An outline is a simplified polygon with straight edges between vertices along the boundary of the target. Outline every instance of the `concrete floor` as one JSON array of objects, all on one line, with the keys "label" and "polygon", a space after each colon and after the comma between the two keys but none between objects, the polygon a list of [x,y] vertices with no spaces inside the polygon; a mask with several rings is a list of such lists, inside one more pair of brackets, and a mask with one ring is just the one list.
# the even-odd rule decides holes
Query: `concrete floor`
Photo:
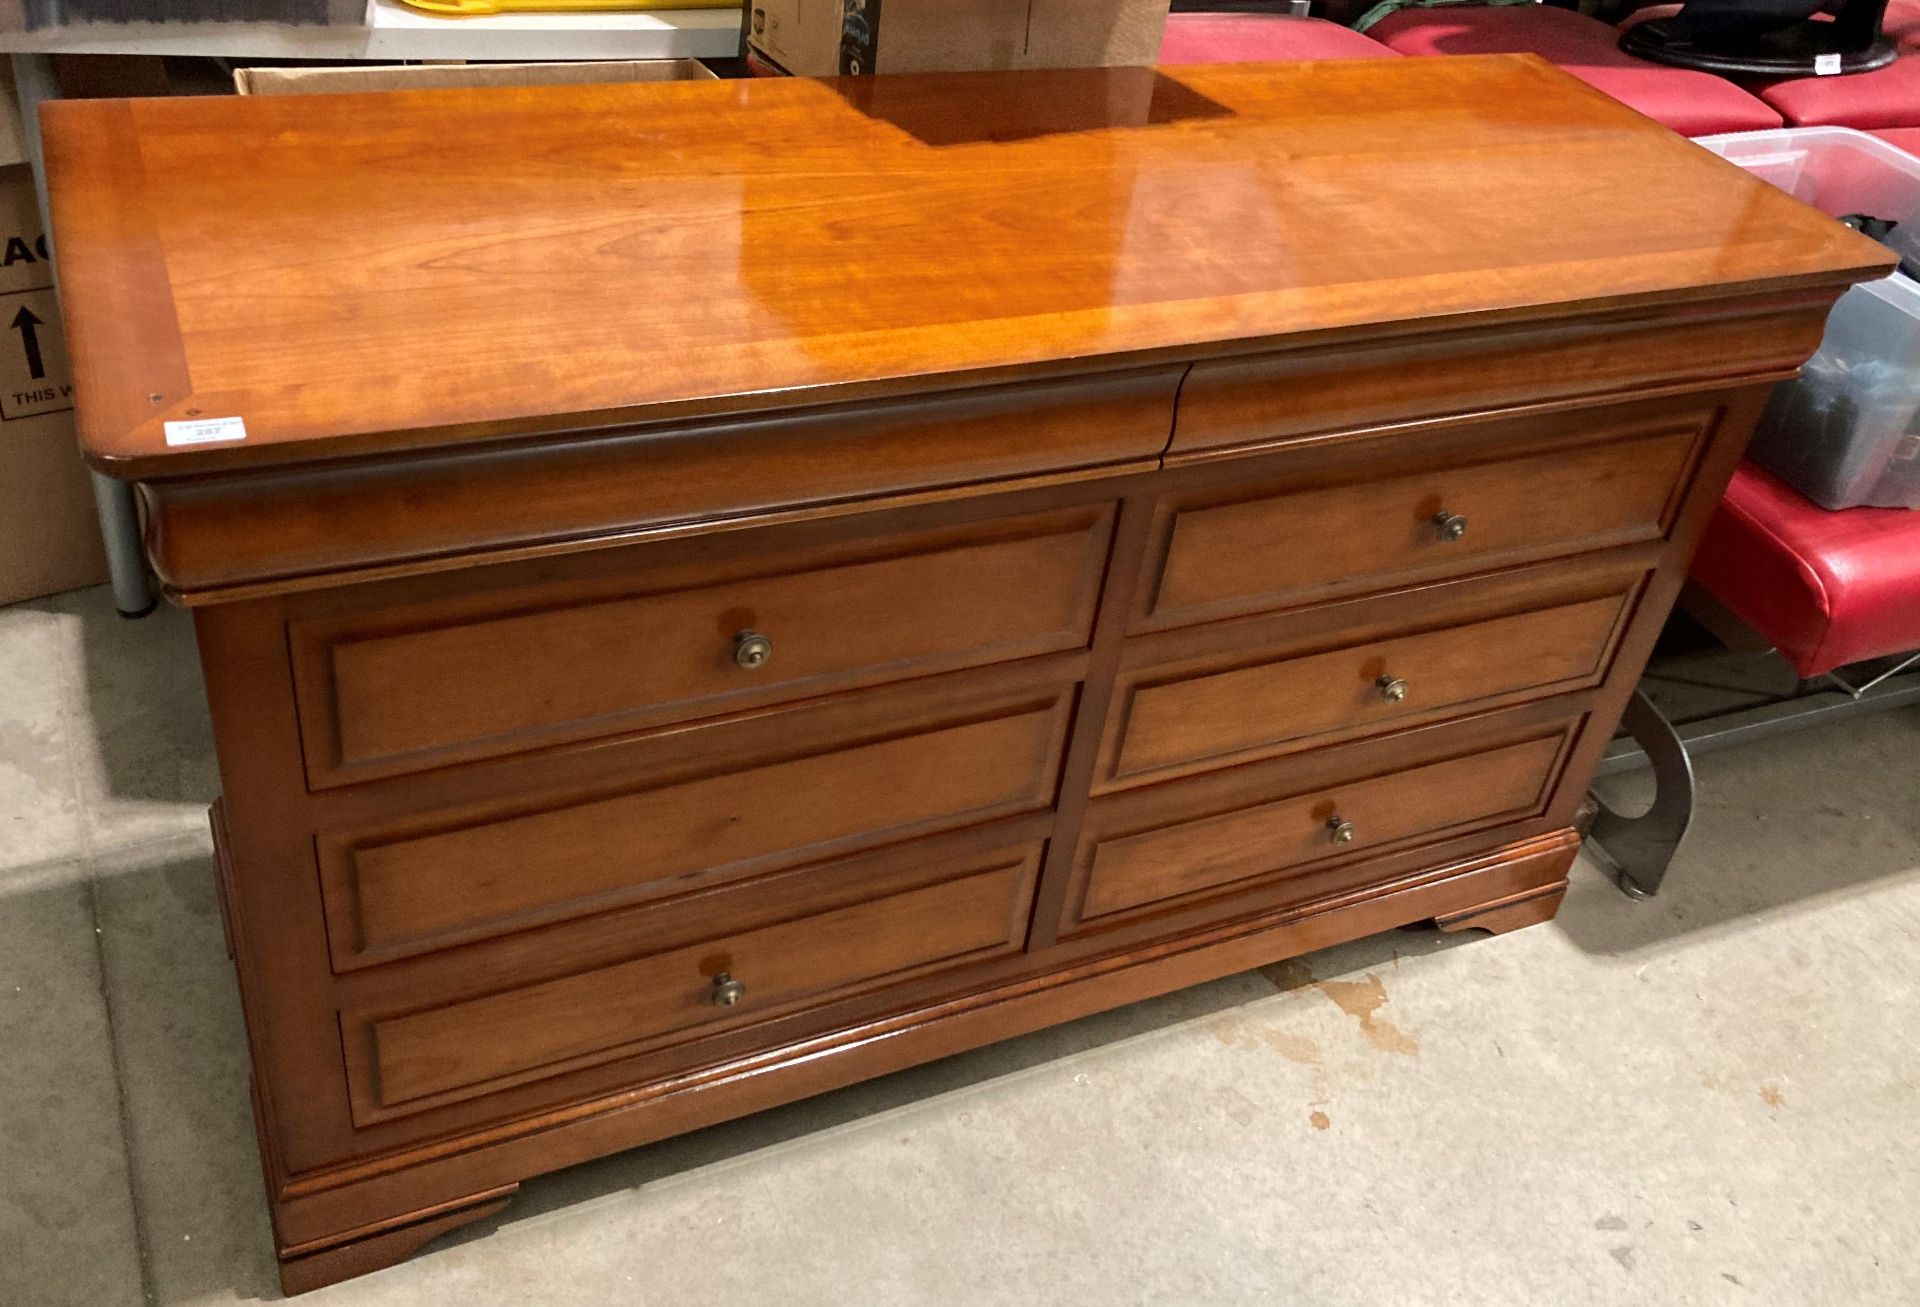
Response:
[{"label": "concrete floor", "polygon": [[[1701,764],[1704,810],[1665,895],[1631,903],[1584,866],[1557,922],[1503,938],[1397,932],[1115,1012],[528,1184],[505,1217],[395,1269],[310,1296],[318,1304],[1218,1304],[1920,1304],[1920,713],[1912,710],[1712,756]],[[245,1093],[240,1021],[215,910],[203,809],[217,788],[188,623],[174,610],[130,625],[95,590],[0,611],[0,1305],[210,1304],[277,1297]]]}]

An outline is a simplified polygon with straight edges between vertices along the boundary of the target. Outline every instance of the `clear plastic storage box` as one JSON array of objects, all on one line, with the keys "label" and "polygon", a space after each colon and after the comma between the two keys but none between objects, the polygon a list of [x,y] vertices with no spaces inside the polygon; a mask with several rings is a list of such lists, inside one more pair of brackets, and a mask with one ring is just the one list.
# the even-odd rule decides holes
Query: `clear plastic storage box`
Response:
[{"label": "clear plastic storage box", "polygon": [[[1851,289],[1834,308],[1821,346],[1798,381],[1780,386],[1762,418],[1749,451],[1752,458],[1829,510],[1860,506],[1920,508],[1920,282],[1898,275]],[[1898,221],[1905,249],[1920,253],[1920,159],[1865,133],[1844,128],[1810,127],[1702,138],[1699,143],[1836,218],[1856,214]]]}]

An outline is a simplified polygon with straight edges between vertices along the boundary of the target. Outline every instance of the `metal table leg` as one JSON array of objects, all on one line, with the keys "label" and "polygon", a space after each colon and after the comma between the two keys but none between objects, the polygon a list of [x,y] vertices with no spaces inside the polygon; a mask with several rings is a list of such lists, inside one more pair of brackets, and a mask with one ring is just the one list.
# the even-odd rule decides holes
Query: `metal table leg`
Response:
[{"label": "metal table leg", "polygon": [[1589,837],[1616,867],[1621,890],[1638,898],[1656,894],[1689,826],[1694,807],[1695,784],[1691,761],[1680,735],[1643,693],[1636,690],[1623,715],[1623,724],[1652,765],[1656,788],[1653,806],[1637,818],[1621,815],[1601,800]]},{"label": "metal table leg", "polygon": [[[153,609],[157,600],[146,565],[132,486],[94,471],[90,475],[108,560],[115,606],[123,617],[143,617]],[[41,216],[51,250],[52,234],[39,126],[39,105],[60,95],[49,56],[14,52],[11,60],[25,143],[33,173]]]}]

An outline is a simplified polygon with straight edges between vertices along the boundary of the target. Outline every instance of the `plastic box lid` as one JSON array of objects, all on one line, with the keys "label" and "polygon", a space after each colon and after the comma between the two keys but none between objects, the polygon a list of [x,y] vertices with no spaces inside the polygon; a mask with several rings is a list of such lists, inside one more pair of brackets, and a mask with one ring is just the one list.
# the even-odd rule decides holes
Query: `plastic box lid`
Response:
[{"label": "plastic box lid", "polygon": [[[1848,290],[1831,313],[1822,344],[1797,381],[1778,387],[1755,432],[1749,456],[1824,507],[1920,507],[1920,282],[1898,273]],[[1698,143],[1832,216],[1863,214],[1902,223],[1895,235],[1920,236],[1920,158],[1866,133],[1837,127],[1808,127],[1701,138]]]},{"label": "plastic box lid", "polygon": [[1846,128],[1818,126],[1701,137],[1695,142],[1835,218],[1860,213],[1904,223],[1920,214],[1920,158],[1865,132]]}]

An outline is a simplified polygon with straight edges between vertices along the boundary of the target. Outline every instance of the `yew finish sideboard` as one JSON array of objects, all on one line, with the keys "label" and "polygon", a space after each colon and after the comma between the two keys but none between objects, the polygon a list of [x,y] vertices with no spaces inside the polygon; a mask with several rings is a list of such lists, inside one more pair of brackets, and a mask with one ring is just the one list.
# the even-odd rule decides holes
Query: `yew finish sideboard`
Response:
[{"label": "yew finish sideboard", "polygon": [[1530,57],[50,104],[47,149],[84,447],[97,468],[138,483],[155,571],[196,620],[225,793],[213,815],[223,907],[251,1039],[256,1120],[285,1285],[293,1292],[379,1267],[501,1207],[525,1177],[1166,990],[1414,921],[1506,931],[1553,915],[1577,844],[1572,818],[1769,388],[1806,360],[1843,288],[1892,266],[1885,250]]}]

